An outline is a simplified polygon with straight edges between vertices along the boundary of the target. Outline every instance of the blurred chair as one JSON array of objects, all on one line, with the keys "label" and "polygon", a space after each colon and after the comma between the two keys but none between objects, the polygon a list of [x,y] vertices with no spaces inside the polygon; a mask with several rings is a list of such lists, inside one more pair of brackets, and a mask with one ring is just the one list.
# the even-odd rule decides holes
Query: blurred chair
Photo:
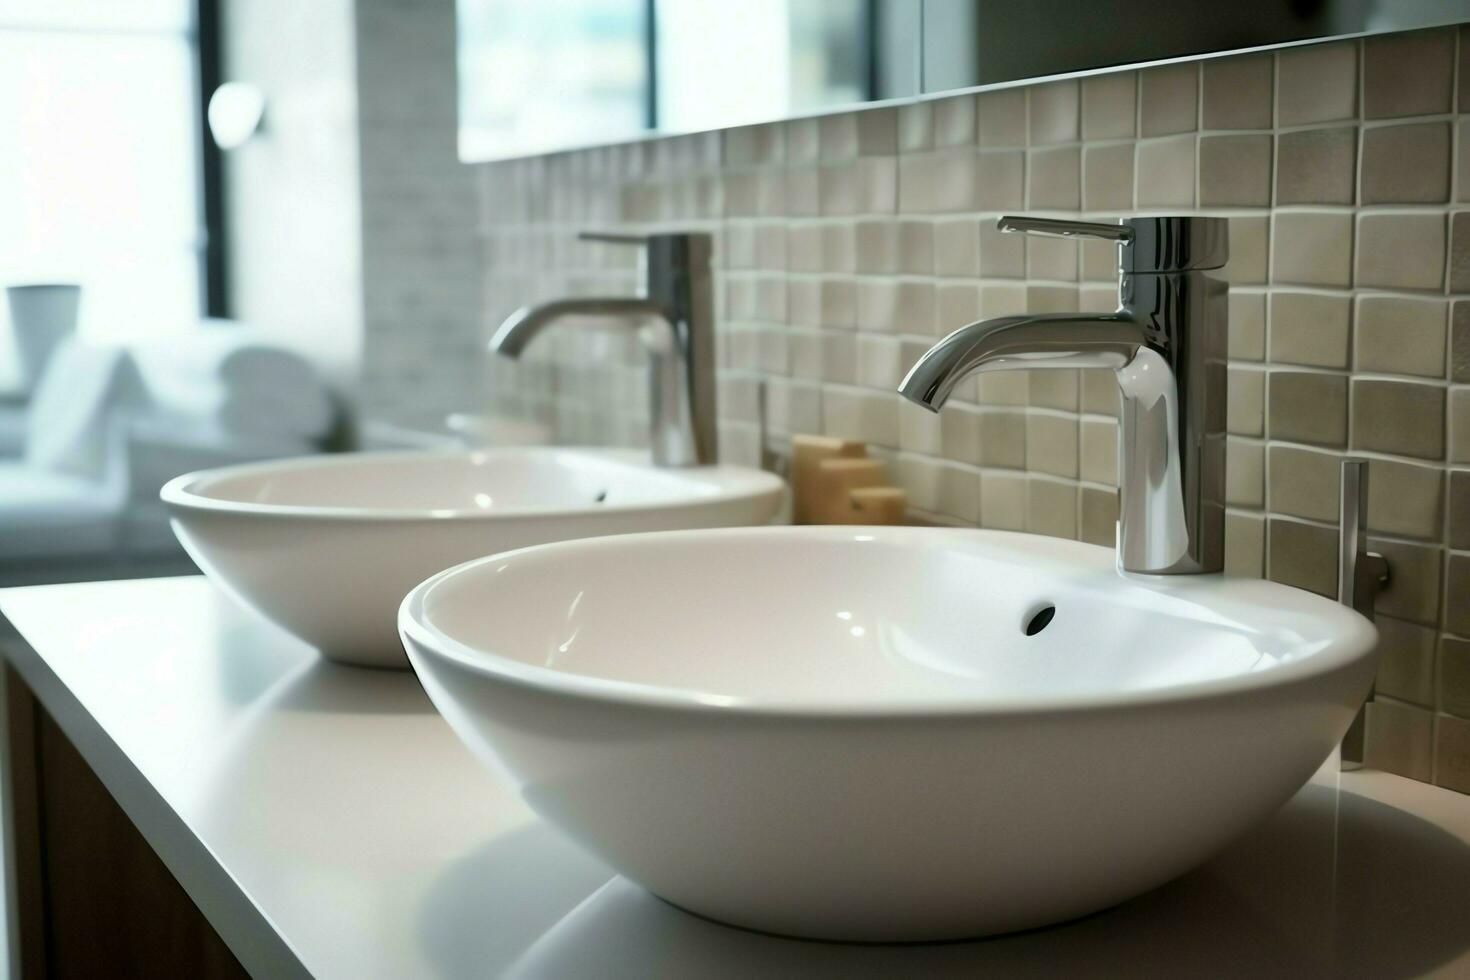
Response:
[{"label": "blurred chair", "polygon": [[328,389],[305,360],[248,327],[214,324],[151,343],[124,348],[70,340],[57,349],[26,410],[24,449],[18,458],[0,461],[0,585],[186,572],[193,569],[172,534],[158,491],[175,475],[202,468],[321,451],[337,427],[339,410]]}]

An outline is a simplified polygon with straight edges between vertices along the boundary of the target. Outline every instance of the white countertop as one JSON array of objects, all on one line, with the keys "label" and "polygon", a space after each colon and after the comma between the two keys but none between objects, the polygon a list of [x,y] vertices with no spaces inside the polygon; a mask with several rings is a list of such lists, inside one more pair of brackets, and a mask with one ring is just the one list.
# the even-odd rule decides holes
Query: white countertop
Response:
[{"label": "white countertop", "polygon": [[0,590],[0,609],[25,640],[0,634],[6,654],[246,967],[257,976],[424,977],[1022,976],[1413,976],[1470,974],[1470,798],[1380,773],[1324,774],[1266,826],[1202,869],[1140,899],[1068,925],[988,941],[927,946],[847,946],[782,939],[727,928],[673,909],[616,876],[530,815],[507,785],[477,765],[430,706],[413,675],[335,666],[233,604],[200,577]]}]

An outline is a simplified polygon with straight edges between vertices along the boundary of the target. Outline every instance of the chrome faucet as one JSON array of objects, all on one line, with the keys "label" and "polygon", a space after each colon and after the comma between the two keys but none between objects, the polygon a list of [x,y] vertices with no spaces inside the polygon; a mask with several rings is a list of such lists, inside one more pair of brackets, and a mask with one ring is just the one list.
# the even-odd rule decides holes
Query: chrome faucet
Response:
[{"label": "chrome faucet", "polygon": [[644,246],[647,283],[644,293],[637,297],[571,298],[519,309],[504,320],[489,342],[490,351],[517,358],[532,338],[544,328],[566,316],[618,317],[634,327],[651,321],[661,327],[646,335],[651,354],[651,452],[655,465],[675,467],[714,464],[717,460],[715,393],[713,303],[710,268],[711,238],[704,233],[664,233],[645,236],[583,233],[582,240]]},{"label": "chrome faucet", "polygon": [[1126,572],[1169,574],[1217,572],[1223,568],[1226,390],[1227,284],[1215,273],[1228,259],[1228,227],[1223,218],[1181,217],[1135,218],[1112,224],[1002,216],[1000,231],[1101,238],[1119,244],[1119,307],[1114,313],[1008,316],[972,323],[945,337],[916,362],[898,388],[910,400],[937,413],[959,381],[973,372],[1014,369],[1107,367],[1114,370],[1124,398],[1118,449],[1120,512],[1117,532],[1118,564]]}]

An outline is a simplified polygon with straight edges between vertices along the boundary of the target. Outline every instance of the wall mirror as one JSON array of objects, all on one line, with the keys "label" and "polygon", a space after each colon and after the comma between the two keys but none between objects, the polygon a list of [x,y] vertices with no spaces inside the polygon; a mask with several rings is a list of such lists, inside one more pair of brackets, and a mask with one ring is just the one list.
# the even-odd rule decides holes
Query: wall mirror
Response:
[{"label": "wall mirror", "polygon": [[875,102],[898,100],[1049,76],[1281,44],[1470,21],[1470,0],[1122,0],[668,0],[457,0],[460,157],[467,161],[493,160],[790,118]]}]

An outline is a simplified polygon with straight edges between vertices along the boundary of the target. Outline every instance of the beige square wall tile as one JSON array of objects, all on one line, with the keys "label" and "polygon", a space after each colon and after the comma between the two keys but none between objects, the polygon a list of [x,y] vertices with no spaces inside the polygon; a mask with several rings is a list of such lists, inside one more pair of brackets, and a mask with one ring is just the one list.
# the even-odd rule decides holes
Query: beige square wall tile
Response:
[{"label": "beige square wall tile", "polygon": [[981,319],[980,306],[980,286],[973,282],[940,282],[936,288],[936,336],[942,336],[960,327]]},{"label": "beige square wall tile", "polygon": [[1449,200],[1450,180],[1451,132],[1449,122],[1426,123],[1373,127],[1363,130],[1360,200],[1364,204],[1403,203],[1437,203]]},{"label": "beige square wall tile", "polygon": [[1336,127],[1281,133],[1277,139],[1276,205],[1303,204],[1353,204],[1354,200],[1358,133],[1357,127]]},{"label": "beige square wall tile", "polygon": [[[970,147],[951,147],[938,150],[933,154],[932,186],[930,190],[933,210],[942,212],[974,210],[978,204],[977,192],[980,186],[980,159]],[[1015,200],[1004,196],[1005,191],[1014,193],[1020,179],[1017,161],[1013,158],[1008,161],[986,161],[999,164],[999,169],[987,173],[985,181],[987,187],[996,189],[1002,200]]]},{"label": "beige square wall tile", "polygon": [[1102,140],[1134,137],[1136,130],[1137,95],[1137,72],[1117,71],[1092,76],[1082,80],[1082,140]]},{"label": "beige square wall tile", "polygon": [[1107,210],[1126,212],[1133,208],[1134,168],[1135,146],[1130,143],[1085,146],[1083,150],[1083,205],[1088,211]]},{"label": "beige square wall tile", "polygon": [[981,147],[1024,147],[1027,140],[1027,92],[1023,87],[979,94],[976,98],[976,115],[977,141]]},{"label": "beige square wall tile", "polygon": [[1121,394],[1114,371],[1107,369],[1084,369],[1079,371],[1080,387],[1080,407],[1083,412],[1106,415],[1116,418],[1121,414]]},{"label": "beige square wall tile", "polygon": [[1231,368],[1228,373],[1227,398],[1227,431],[1236,435],[1259,436],[1264,435],[1264,413],[1266,372],[1244,368]]},{"label": "beige square wall tile", "polygon": [[976,101],[974,95],[961,95],[936,101],[933,105],[933,138],[936,146],[974,145],[976,138]]},{"label": "beige square wall tile", "polygon": [[1452,553],[1448,556],[1446,568],[1447,580],[1447,594],[1450,600],[1445,615],[1444,627],[1448,631],[1464,635],[1470,635],[1470,601],[1466,601],[1470,594],[1470,555]]},{"label": "beige square wall tile", "polygon": [[885,391],[891,391],[901,379],[905,365],[901,364],[900,343],[897,337],[871,334],[860,334],[857,339],[857,380],[860,385]]},{"label": "beige square wall tile", "polygon": [[1464,718],[1470,718],[1470,641],[1445,636],[1440,643],[1439,661],[1440,665],[1440,706],[1443,710]]},{"label": "beige square wall tile", "polygon": [[1449,452],[1449,460],[1454,463],[1470,463],[1470,388],[1456,388],[1449,392],[1449,423],[1450,429]]},{"label": "beige square wall tile", "polygon": [[1079,403],[1080,378],[1077,371],[1068,369],[1049,369],[1028,372],[1030,376],[1028,385],[1029,405],[1033,407],[1050,408],[1068,411],[1076,411]]},{"label": "beige square wall tile", "polygon": [[1264,493],[1265,453],[1263,444],[1232,438],[1227,440],[1226,453],[1226,503],[1232,506],[1259,508],[1264,507],[1265,500]]},{"label": "beige square wall tile", "polygon": [[1078,243],[1077,239],[1037,236],[1028,241],[1027,256],[1027,278],[1032,279],[1074,281],[1078,279],[1079,266]]},{"label": "beige square wall tile", "polygon": [[1202,108],[1203,128],[1207,130],[1228,129],[1266,129],[1272,125],[1272,91],[1273,57],[1270,53],[1210,59],[1202,64],[1203,79],[1202,83],[1203,101]]},{"label": "beige square wall tile", "polygon": [[846,332],[828,332],[822,334],[822,381],[845,384],[856,384],[856,338],[854,334]]},{"label": "beige square wall tile", "polygon": [[847,439],[860,440],[880,447],[899,448],[898,401],[888,393],[829,387],[822,392],[824,434]]},{"label": "beige square wall tile", "polygon": [[1357,300],[1355,335],[1355,370],[1364,372],[1415,375],[1441,379],[1446,373],[1446,324],[1448,304],[1445,300],[1384,295],[1362,295]]},{"label": "beige square wall tile", "polygon": [[1027,289],[1022,283],[998,283],[981,285],[981,308],[982,316],[987,317],[1007,315],[1017,315],[1027,312]]},{"label": "beige square wall tile", "polygon": [[[1001,150],[997,151],[982,151],[974,157],[974,176],[976,183],[973,198],[976,208],[992,210],[1006,210],[1024,207],[1026,181],[1025,177],[1026,165],[1024,150]],[[968,210],[965,208],[940,208],[947,211]]]},{"label": "beige square wall tile", "polygon": [[1428,213],[1364,213],[1358,219],[1356,278],[1357,285],[1404,289],[1437,290],[1443,288],[1446,245],[1446,231],[1444,215]]},{"label": "beige square wall tile", "polygon": [[1453,304],[1451,321],[1450,362],[1450,379],[1455,382],[1470,382],[1470,301],[1456,300]]},{"label": "beige square wall tile", "polygon": [[1457,105],[1463,109],[1470,110],[1470,30],[1462,25],[1459,30],[1459,46],[1457,96]]},{"label": "beige square wall tile", "polygon": [[1078,488],[1076,484],[1029,476],[1026,482],[1026,531],[1065,538],[1077,538]]},{"label": "beige square wall tile", "polygon": [[934,224],[926,219],[899,221],[899,268],[902,273],[913,275],[936,275],[934,248]]},{"label": "beige square wall tile", "polygon": [[1094,238],[1083,238],[1078,241],[1081,264],[1081,278],[1088,281],[1107,284],[1113,288],[1113,309],[1117,304],[1116,288],[1118,284],[1119,248],[1116,243]]},{"label": "beige square wall tile", "polygon": [[1082,480],[1111,485],[1117,485],[1118,429],[1117,423],[1110,419],[1099,419],[1083,418],[1080,424],[1079,455],[1079,475]]},{"label": "beige square wall tile", "polygon": [[1273,216],[1274,233],[1271,251],[1273,282],[1287,282],[1314,285],[1348,287],[1351,283],[1353,240],[1351,213],[1279,212]]},{"label": "beige square wall tile", "polygon": [[979,250],[979,225],[973,218],[935,222],[933,228],[933,255],[934,273],[942,277],[977,277],[980,273]]},{"label": "beige square wall tile", "polygon": [[938,494],[938,512],[969,524],[977,524],[980,517],[980,474],[975,470],[951,463],[943,463],[940,467]]},{"label": "beige square wall tile", "polygon": [[1267,575],[1273,581],[1313,591],[1330,598],[1336,597],[1337,534],[1330,528],[1300,523],[1286,519],[1270,518],[1268,522],[1268,560]]},{"label": "beige square wall tile", "polygon": [[1348,401],[1347,377],[1339,375],[1282,371],[1272,371],[1268,380],[1269,401],[1268,434],[1271,439],[1338,447],[1345,446],[1347,439]]},{"label": "beige square wall tile", "polygon": [[1267,261],[1271,219],[1263,215],[1241,215],[1228,217],[1230,237],[1230,258],[1220,273],[1224,279],[1234,285],[1266,283],[1267,279]]},{"label": "beige square wall tile", "polygon": [[1033,150],[1029,155],[1029,207],[1036,209],[1073,210],[1080,208],[1080,149],[1075,146]]},{"label": "beige square wall tile", "polygon": [[1357,79],[1358,41],[1341,41],[1282,50],[1278,55],[1277,94],[1277,124],[1290,126],[1352,118],[1357,114]]},{"label": "beige square wall tile", "polygon": [[1199,190],[1201,206],[1267,206],[1271,198],[1272,137],[1268,134],[1202,136],[1199,143]]},{"label": "beige square wall tile", "polygon": [[942,444],[940,422],[940,414],[933,413],[906,400],[901,400],[899,408],[900,449],[905,452],[918,453],[930,456],[940,456]]},{"label": "beige square wall tile", "polygon": [[1261,361],[1265,359],[1266,345],[1266,294],[1259,292],[1245,292],[1239,289],[1232,289],[1228,298],[1229,311],[1228,316],[1229,331],[1228,354],[1231,360]]},{"label": "beige square wall tile", "polygon": [[1076,418],[1061,416],[1033,414],[1027,415],[1026,430],[1026,457],[1028,470],[1076,479],[1078,475],[1078,422]]},{"label": "beige square wall tile", "polygon": [[1432,708],[1435,702],[1434,668],[1436,643],[1434,630],[1418,624],[1383,616],[1374,621],[1380,636],[1379,648],[1380,658],[1375,693]]},{"label": "beige square wall tile", "polygon": [[857,221],[855,232],[856,260],[856,271],[860,273],[896,273],[899,268],[899,229],[896,221],[884,219]]},{"label": "beige square wall tile", "polygon": [[1379,35],[1365,38],[1363,54],[1363,89],[1364,115],[1368,119],[1444,113],[1451,109],[1455,48],[1455,36],[1453,27],[1431,30]]},{"label": "beige square wall tile", "polygon": [[1196,138],[1191,135],[1139,142],[1137,149],[1135,195],[1139,207],[1193,207],[1195,202]]},{"label": "beige square wall tile", "polygon": [[1273,513],[1331,522],[1338,518],[1341,464],[1342,456],[1284,445],[1270,445],[1268,452],[1268,506]]},{"label": "beige square wall tile", "polygon": [[1140,136],[1155,136],[1192,131],[1198,129],[1198,104],[1199,64],[1190,62],[1144,70],[1139,73]]},{"label": "beige square wall tile", "polygon": [[1352,383],[1353,448],[1442,461],[1445,455],[1445,389],[1429,384],[1411,382],[1357,378]]},{"label": "beige square wall tile", "polygon": [[1460,202],[1470,201],[1470,119],[1461,116],[1456,126],[1456,181],[1457,191],[1455,199]]},{"label": "beige square wall tile", "polygon": [[1368,527],[1375,532],[1438,541],[1444,529],[1444,500],[1445,472],[1440,468],[1377,458],[1370,465],[1370,490],[1368,504]]},{"label": "beige square wall tile", "polygon": [[1350,343],[1351,301],[1349,296],[1286,291],[1275,291],[1270,296],[1270,312],[1269,357],[1272,362],[1336,368],[1345,368],[1348,364]]},{"label": "beige square wall tile", "polygon": [[913,153],[917,150],[933,150],[933,104],[930,100],[898,107],[898,152],[903,153]]},{"label": "beige square wall tile", "polygon": [[1080,85],[1075,79],[1035,86],[1029,90],[1030,143],[1037,145],[1072,142],[1078,140],[1080,112]]},{"label": "beige square wall tile", "polygon": [[1265,518],[1256,515],[1228,512],[1225,517],[1225,547],[1224,570],[1227,575],[1255,578],[1264,576]]},{"label": "beige square wall tile", "polygon": [[[983,278],[1008,278],[1023,279],[1025,275],[1025,258],[1028,236],[1004,233],[998,230],[993,221],[981,221],[978,228],[978,241],[980,273]],[[1013,312],[1025,312],[1023,308]]]},{"label": "beige square wall tile", "polygon": [[1364,760],[1365,766],[1429,783],[1432,775],[1433,737],[1433,713],[1427,709],[1385,700],[1376,700],[1368,704]]},{"label": "beige square wall tile", "polygon": [[941,445],[941,455],[947,459],[977,465],[980,461],[981,415],[979,409],[957,403],[940,413]]},{"label": "beige square wall tile", "polygon": [[877,107],[855,113],[856,134],[859,155],[864,157],[877,156],[894,156],[898,151],[898,113],[895,107]]},{"label": "beige square wall tile", "polygon": [[1026,413],[1018,411],[992,411],[984,411],[980,417],[979,450],[979,462],[981,466],[1010,469],[1024,469],[1026,465]]},{"label": "beige square wall tile", "polygon": [[1454,470],[1449,473],[1449,514],[1447,524],[1447,542],[1450,548],[1470,551],[1470,470]]},{"label": "beige square wall tile", "polygon": [[1026,478],[1022,474],[992,473],[982,472],[981,477],[981,527],[1004,530],[1026,530]]},{"label": "beige square wall tile", "polygon": [[1080,511],[1081,515],[1080,540],[1112,548],[1116,542],[1116,528],[1119,510],[1119,498],[1116,491],[1092,487],[1080,487]]},{"label": "beige square wall tile", "polygon": [[1470,211],[1459,211],[1451,215],[1451,245],[1449,267],[1449,287],[1451,292],[1461,292],[1470,291]]},{"label": "beige square wall tile", "polygon": [[1470,793],[1470,721],[1440,715],[1437,727],[1435,784],[1460,793]]}]

